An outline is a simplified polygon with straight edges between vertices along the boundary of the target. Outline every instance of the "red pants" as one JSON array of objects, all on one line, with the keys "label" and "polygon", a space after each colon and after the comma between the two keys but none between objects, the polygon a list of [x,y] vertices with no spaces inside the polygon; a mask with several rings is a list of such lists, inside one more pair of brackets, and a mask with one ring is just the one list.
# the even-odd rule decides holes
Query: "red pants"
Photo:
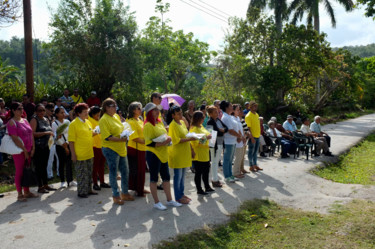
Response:
[{"label": "red pants", "polygon": [[129,190],[133,190],[136,191],[138,196],[143,196],[144,194],[145,175],[146,163],[145,151],[140,151],[135,149],[131,147],[128,147],[128,152],[129,174]]},{"label": "red pants", "polygon": [[93,147],[94,153],[94,158],[92,176],[93,184],[97,184],[98,176],[101,184],[104,183],[104,168],[106,160],[102,152],[102,149],[100,148]]}]

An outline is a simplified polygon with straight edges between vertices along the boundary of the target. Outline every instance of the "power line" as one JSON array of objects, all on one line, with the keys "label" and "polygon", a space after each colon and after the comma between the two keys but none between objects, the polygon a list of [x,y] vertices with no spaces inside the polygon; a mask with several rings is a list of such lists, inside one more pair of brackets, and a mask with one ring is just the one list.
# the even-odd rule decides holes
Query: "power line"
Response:
[{"label": "power line", "polygon": [[213,15],[210,13],[206,11],[195,6],[190,4],[190,3],[185,2],[184,0],[179,0],[182,2],[192,7],[205,13],[213,17],[226,23],[227,23],[227,21],[217,16]]},{"label": "power line", "polygon": [[196,1],[191,0],[187,0],[195,4],[196,5],[197,5],[205,9],[206,10],[211,12],[220,17],[226,19],[230,17],[228,16],[226,16],[210,9],[200,4],[195,2]]},{"label": "power line", "polygon": [[201,0],[199,0],[199,1],[212,8],[228,16],[228,17],[233,16],[229,14],[223,11],[222,11],[219,9]]}]

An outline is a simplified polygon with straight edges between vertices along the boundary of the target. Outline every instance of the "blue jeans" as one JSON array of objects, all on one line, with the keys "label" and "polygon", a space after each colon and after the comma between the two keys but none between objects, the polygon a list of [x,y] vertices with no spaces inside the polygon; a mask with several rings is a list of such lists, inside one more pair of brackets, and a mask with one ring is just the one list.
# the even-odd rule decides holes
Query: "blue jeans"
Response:
[{"label": "blue jeans", "polygon": [[259,147],[259,138],[254,138],[255,142],[254,145],[251,141],[251,139],[248,140],[248,154],[249,166],[251,167],[257,165],[257,158]]},{"label": "blue jeans", "polygon": [[128,192],[128,184],[129,170],[127,157],[123,157],[119,156],[116,152],[109,148],[103,147],[102,146],[102,151],[104,156],[105,156],[109,169],[109,176],[110,184],[112,189],[112,193],[113,197],[119,197],[120,195],[117,182],[117,169],[119,169],[121,174],[121,185],[122,193],[127,194]]},{"label": "blue jeans", "polygon": [[232,176],[232,164],[234,156],[235,148],[236,145],[234,144],[225,144],[224,154],[223,159],[223,169],[224,177],[227,178]]},{"label": "blue jeans", "polygon": [[175,200],[177,201],[181,199],[184,195],[184,184],[185,174],[186,168],[175,168],[174,171],[174,182],[173,184],[174,188]]}]

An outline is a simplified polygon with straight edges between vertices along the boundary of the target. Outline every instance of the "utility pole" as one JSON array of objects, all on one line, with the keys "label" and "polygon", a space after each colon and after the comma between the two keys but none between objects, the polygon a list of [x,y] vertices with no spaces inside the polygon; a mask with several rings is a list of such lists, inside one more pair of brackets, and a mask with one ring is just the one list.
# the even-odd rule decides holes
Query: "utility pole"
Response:
[{"label": "utility pole", "polygon": [[27,94],[29,94],[30,98],[30,99],[33,103],[34,99],[34,89],[33,68],[33,62],[32,41],[32,26],[31,5],[31,0],[23,0],[24,26],[24,32],[25,52],[25,56],[26,78],[26,84]]}]

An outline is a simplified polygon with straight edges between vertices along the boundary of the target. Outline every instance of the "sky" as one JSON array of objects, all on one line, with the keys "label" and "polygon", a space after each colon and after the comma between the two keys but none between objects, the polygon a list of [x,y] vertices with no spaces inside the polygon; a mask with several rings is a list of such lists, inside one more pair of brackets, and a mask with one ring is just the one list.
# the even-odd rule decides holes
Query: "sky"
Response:
[{"label": "sky", "polygon": [[[195,38],[208,43],[211,50],[220,50],[222,47],[225,33],[228,28],[227,19],[230,16],[245,17],[249,0],[163,0],[170,3],[170,10],[165,16],[171,21],[170,24],[174,30],[178,30],[182,29],[185,33],[190,32],[194,33]],[[320,8],[321,23],[321,32],[327,33],[327,39],[333,47],[364,45],[375,43],[375,21],[370,18],[365,18],[363,8],[347,13],[339,4],[334,4],[337,24],[336,28],[332,28],[330,20],[324,11],[323,7]],[[33,38],[48,41],[51,31],[48,25],[51,14],[48,6],[56,10],[59,0],[31,0],[32,6]],[[130,10],[135,13],[139,29],[142,30],[151,16],[160,16],[160,14],[154,12],[156,0],[123,0],[124,4],[130,6]],[[23,37],[23,21],[14,24],[8,27],[0,27],[0,39],[5,40],[10,40],[12,36]]]}]

